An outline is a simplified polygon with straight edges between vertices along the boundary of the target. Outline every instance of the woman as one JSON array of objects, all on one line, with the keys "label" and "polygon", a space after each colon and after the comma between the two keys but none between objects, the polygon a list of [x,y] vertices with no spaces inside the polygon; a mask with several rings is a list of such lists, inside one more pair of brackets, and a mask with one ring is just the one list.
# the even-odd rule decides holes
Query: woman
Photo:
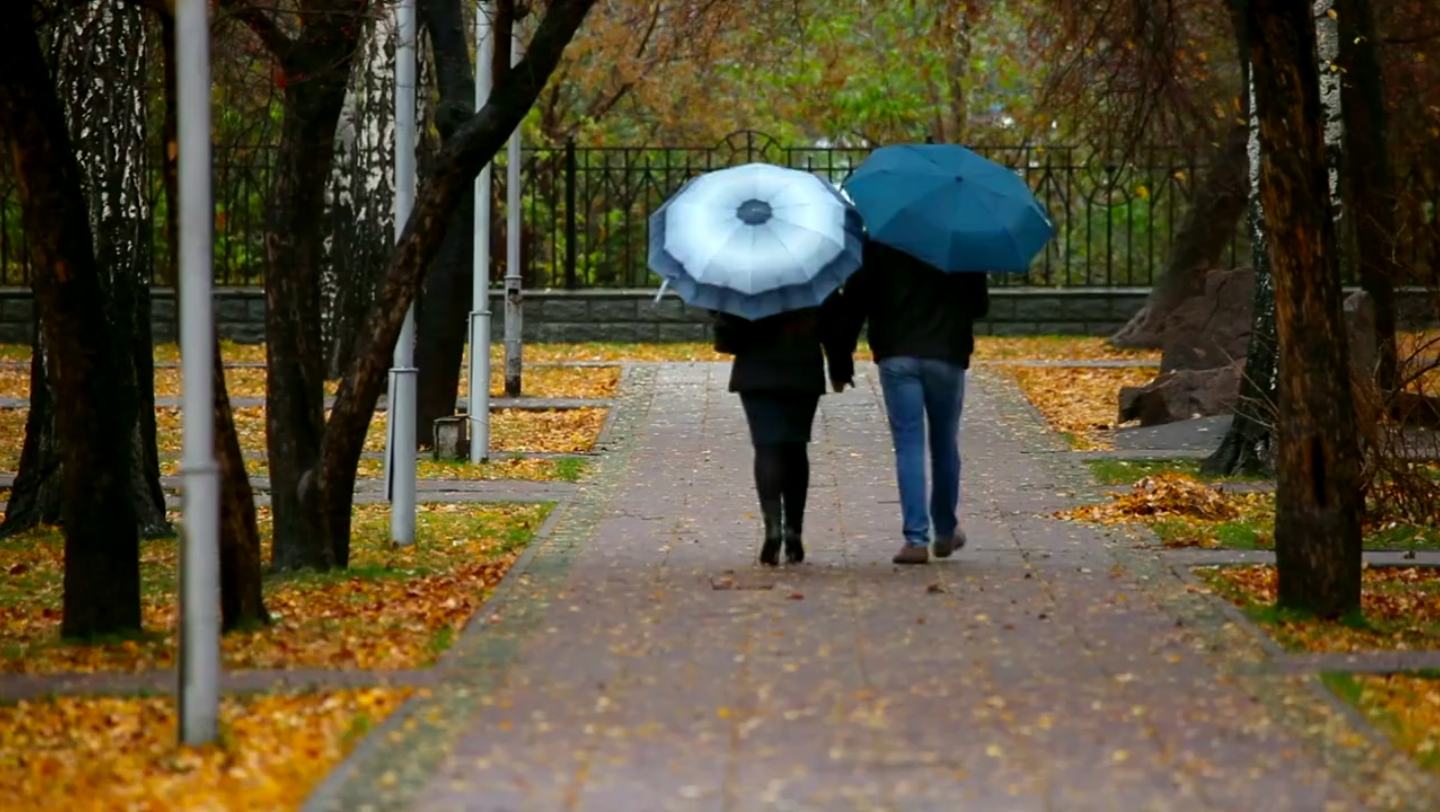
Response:
[{"label": "woman", "polygon": [[825,391],[825,368],[828,355],[830,381],[837,392],[853,379],[853,347],[845,347],[842,296],[837,291],[819,307],[793,311],[753,321],[722,313],[715,314],[715,350],[735,356],[728,390],[739,393],[755,451],[754,474],[765,530],[759,561],[764,565],[777,566],[782,543],[788,563],[801,563],[804,558],[802,532],[809,477],[808,445],[819,398]]}]

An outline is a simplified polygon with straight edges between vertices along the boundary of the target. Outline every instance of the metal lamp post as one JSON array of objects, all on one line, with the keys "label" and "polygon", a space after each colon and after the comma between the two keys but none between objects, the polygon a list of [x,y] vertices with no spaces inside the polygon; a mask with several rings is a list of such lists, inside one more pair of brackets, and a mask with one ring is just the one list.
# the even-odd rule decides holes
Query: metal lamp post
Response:
[{"label": "metal lamp post", "polygon": [[214,207],[211,172],[209,16],[207,0],[178,0],[174,9],[177,71],[180,308],[183,422],[183,501],[180,588],[179,737],[183,744],[202,745],[217,737],[220,671],[219,562],[220,477],[214,456],[213,417],[214,332],[212,286]]},{"label": "metal lamp post", "polygon": [[[409,308],[394,351],[387,422],[387,453],[391,507],[391,538],[397,545],[409,545],[415,542],[416,505],[416,370],[413,364],[415,330],[414,303]],[[396,48],[395,89],[396,106],[394,227],[397,243],[414,206],[416,176],[416,39],[417,33],[415,0],[401,0],[398,9],[398,36]]]},{"label": "metal lamp post", "polygon": [[[473,465],[489,461],[490,344],[491,322],[489,287],[489,271],[491,247],[491,211],[492,165],[488,162],[475,180],[474,199],[473,288],[470,321],[467,410],[470,427],[469,460]],[[494,42],[490,3],[482,0],[477,10],[475,31],[476,51],[476,86],[475,105],[478,112],[487,103],[491,91]]]}]

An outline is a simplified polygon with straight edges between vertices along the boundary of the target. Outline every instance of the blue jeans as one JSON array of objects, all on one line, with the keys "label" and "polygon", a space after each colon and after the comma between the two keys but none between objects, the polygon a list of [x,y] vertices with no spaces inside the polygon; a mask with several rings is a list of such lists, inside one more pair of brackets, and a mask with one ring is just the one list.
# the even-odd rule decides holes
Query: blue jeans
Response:
[{"label": "blue jeans", "polygon": [[[891,357],[879,362],[880,380],[895,449],[897,480],[903,516],[903,535],[908,544],[923,545],[928,543],[932,527],[937,539],[947,538],[957,533],[961,470],[959,434],[965,384],[965,368],[944,361],[906,357]],[[934,482],[929,494],[927,515],[925,462],[927,423],[930,459]]]}]

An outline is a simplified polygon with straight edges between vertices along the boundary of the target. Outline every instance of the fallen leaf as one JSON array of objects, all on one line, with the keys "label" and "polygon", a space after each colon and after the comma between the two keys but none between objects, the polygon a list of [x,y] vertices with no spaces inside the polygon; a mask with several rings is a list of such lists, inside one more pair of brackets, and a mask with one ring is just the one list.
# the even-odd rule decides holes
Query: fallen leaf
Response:
[{"label": "fallen leaf", "polygon": [[0,705],[0,728],[7,733],[0,741],[0,792],[9,808],[89,810],[136,809],[235,809],[238,802],[251,809],[297,809],[314,786],[352,749],[366,731],[383,721],[410,693],[408,689],[371,689],[223,697],[219,710],[224,743],[200,748],[176,746],[175,700],[167,697],[62,697]]},{"label": "fallen leaf", "polygon": [[[270,577],[264,600],[274,622],[265,627],[228,633],[221,643],[226,668],[414,668],[432,663],[492,592],[548,513],[547,505],[435,504],[419,506],[416,544],[398,548],[389,541],[388,505],[361,505],[354,509],[350,570],[327,574],[304,574]],[[133,671],[173,668],[177,622],[174,576],[179,563],[175,539],[146,541],[141,549],[142,621],[149,635],[135,640],[107,642],[89,646],[59,642],[64,548],[62,535],[54,528],[42,528],[0,541],[0,564],[28,568],[11,589],[0,590],[0,672]],[[270,514],[267,507],[257,511],[263,537],[262,554],[268,559]]]}]

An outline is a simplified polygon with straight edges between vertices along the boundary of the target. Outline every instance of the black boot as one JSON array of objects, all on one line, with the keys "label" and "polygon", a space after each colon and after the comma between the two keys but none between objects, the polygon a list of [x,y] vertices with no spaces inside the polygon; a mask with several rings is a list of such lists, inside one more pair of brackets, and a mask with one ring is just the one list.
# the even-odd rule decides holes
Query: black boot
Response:
[{"label": "black boot", "polygon": [[791,444],[784,447],[784,474],[782,478],[782,496],[785,527],[784,534],[784,545],[787,562],[797,564],[803,562],[805,554],[802,538],[802,533],[809,481],[809,464],[806,446],[802,444]]},{"label": "black boot", "polygon": [[760,554],[760,563],[770,566],[778,566],[780,548],[785,537],[781,517],[781,505],[779,500],[762,502],[762,510],[764,525],[764,539]]},{"label": "black boot", "polygon": [[784,534],[784,547],[787,563],[798,564],[804,562],[805,552],[799,527],[786,527]]}]

